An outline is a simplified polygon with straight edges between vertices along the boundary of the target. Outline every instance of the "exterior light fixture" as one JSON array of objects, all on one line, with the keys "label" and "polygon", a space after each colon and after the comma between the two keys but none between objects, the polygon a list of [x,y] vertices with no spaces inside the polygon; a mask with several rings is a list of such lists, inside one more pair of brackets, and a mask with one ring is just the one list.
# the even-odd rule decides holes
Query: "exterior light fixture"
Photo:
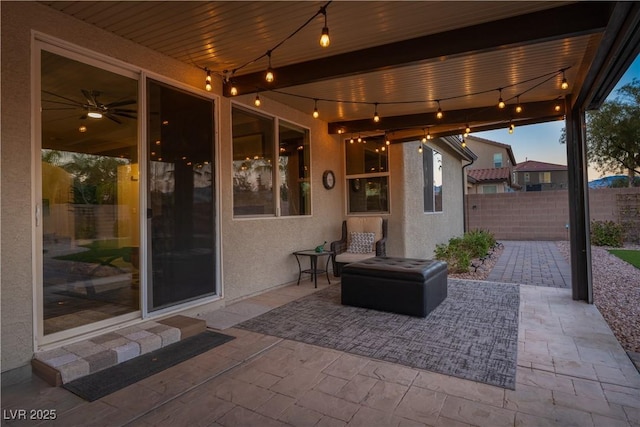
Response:
[{"label": "exterior light fixture", "polygon": [[418,152],[421,153],[423,152],[423,147],[421,143],[418,148]]},{"label": "exterior light fixture", "polygon": [[205,84],[205,88],[207,91],[211,91],[212,89],[211,81],[212,81],[210,69],[205,68],[206,73]]},{"label": "exterior light fixture", "polygon": [[515,112],[517,113],[521,113],[523,110],[522,106],[520,104],[519,100],[519,96],[516,97],[516,102],[517,104],[515,108]]},{"label": "exterior light fixture", "polygon": [[327,25],[327,21],[326,6],[321,8],[320,13],[324,14],[324,25],[322,29],[320,40],[319,42],[321,47],[325,48],[329,46],[330,45],[329,30]]},{"label": "exterior light fixture", "polygon": [[499,91],[500,95],[499,96],[498,106],[500,109],[504,109],[506,105],[502,97],[502,88],[500,88]]},{"label": "exterior light fixture", "polygon": [[373,121],[376,123],[380,122],[380,117],[377,111],[377,107],[378,103],[375,103],[375,110],[373,118]]},{"label": "exterior light fixture", "polygon": [[258,94],[256,94],[256,96],[254,100],[254,104],[257,108],[258,107],[261,105],[261,101]]},{"label": "exterior light fixture", "polygon": [[273,70],[271,64],[271,50],[267,52],[268,60],[268,67],[266,71],[265,78],[265,79],[268,83],[272,83],[273,82],[275,78]]},{"label": "exterior light fixture", "polygon": [[315,99],[314,102],[314,108],[313,115],[312,113],[313,118],[317,118],[319,117],[319,113],[317,107],[317,99]]},{"label": "exterior light fixture", "polygon": [[443,113],[440,105],[440,101],[438,100],[437,99],[438,109],[436,114],[436,118],[438,119],[442,119],[443,117]]},{"label": "exterior light fixture", "polygon": [[466,148],[466,143],[465,139],[463,139],[461,144],[462,148]]},{"label": "exterior light fixture", "polygon": [[565,76],[565,72],[564,69],[562,73],[563,77],[561,84],[561,88],[564,90],[566,90],[570,87],[569,86],[568,82]]},{"label": "exterior light fixture", "polygon": [[431,140],[432,138],[432,136],[431,136],[429,128],[427,128],[427,134],[426,136],[427,140]]},{"label": "exterior light fixture", "polygon": [[513,134],[515,127],[516,126],[512,123],[510,123],[508,132],[510,133],[508,134]]},{"label": "exterior light fixture", "polygon": [[557,112],[559,112],[561,109],[561,107],[559,103],[558,103],[554,106],[554,110]]}]

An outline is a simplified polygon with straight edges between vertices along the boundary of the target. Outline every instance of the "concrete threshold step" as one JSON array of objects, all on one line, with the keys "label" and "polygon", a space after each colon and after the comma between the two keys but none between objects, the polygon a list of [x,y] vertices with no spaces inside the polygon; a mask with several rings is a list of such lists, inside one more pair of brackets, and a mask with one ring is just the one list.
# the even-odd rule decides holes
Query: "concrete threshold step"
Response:
[{"label": "concrete threshold step", "polygon": [[177,342],[206,330],[206,322],[202,319],[196,319],[178,315],[161,320],[145,322],[138,325],[128,327],[55,349],[36,353],[31,362],[32,372],[53,386],[57,387],[81,377],[91,374]]}]

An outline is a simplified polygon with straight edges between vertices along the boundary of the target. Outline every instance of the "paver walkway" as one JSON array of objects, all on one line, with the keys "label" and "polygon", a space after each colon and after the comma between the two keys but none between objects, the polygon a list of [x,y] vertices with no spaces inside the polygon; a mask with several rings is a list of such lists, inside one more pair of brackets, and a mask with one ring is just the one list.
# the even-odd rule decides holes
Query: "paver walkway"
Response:
[{"label": "paver walkway", "polygon": [[571,267],[558,250],[555,242],[547,241],[500,241],[504,246],[503,252],[486,280],[497,282],[513,283],[562,288],[571,288]]}]

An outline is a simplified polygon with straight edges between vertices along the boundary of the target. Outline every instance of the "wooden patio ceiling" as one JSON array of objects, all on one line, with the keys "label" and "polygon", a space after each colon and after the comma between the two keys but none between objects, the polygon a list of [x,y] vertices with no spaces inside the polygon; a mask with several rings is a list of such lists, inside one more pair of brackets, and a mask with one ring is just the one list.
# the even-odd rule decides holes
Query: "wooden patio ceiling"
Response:
[{"label": "wooden patio ceiling", "polygon": [[[273,99],[310,114],[316,105],[322,119],[327,121],[329,133],[390,134],[395,142],[414,139],[428,129],[433,136],[460,134],[468,124],[475,131],[562,119],[565,113],[564,96],[597,108],[638,53],[640,10],[639,2],[349,2],[55,2],[41,3],[192,65],[212,70],[227,82],[229,76],[239,92],[238,98],[248,102],[258,93],[263,100]],[[278,46],[294,30],[325,5],[332,42],[329,48],[321,49],[317,43],[322,23],[318,20]],[[277,79],[269,85],[263,80],[267,61],[259,55],[274,48],[272,57]],[[496,107],[499,93],[509,104],[504,110]],[[434,118],[439,104],[446,113],[441,120]],[[564,75],[570,84],[566,91],[559,88]],[[517,101],[523,106],[523,113],[513,113]],[[375,108],[382,118],[377,123],[372,120]],[[223,84],[224,96],[229,97],[229,84]]]}]

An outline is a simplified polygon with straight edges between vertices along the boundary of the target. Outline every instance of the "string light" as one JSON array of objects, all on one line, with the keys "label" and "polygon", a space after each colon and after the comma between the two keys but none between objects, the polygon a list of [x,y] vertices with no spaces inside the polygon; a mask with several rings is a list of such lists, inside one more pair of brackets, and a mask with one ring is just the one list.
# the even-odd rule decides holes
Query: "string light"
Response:
[{"label": "string light", "polygon": [[502,88],[499,88],[499,97],[498,106],[500,109],[504,109],[506,105],[502,97]]},{"label": "string light", "polygon": [[321,47],[325,48],[329,46],[330,44],[329,32],[327,24],[327,19],[326,6],[322,6],[324,7],[321,7],[320,11],[324,16],[324,25],[322,29],[320,40],[319,42]]},{"label": "string light", "polygon": [[465,130],[465,134],[464,132],[463,137],[465,137],[465,138],[471,133],[471,129],[469,125],[470,124],[467,124]]},{"label": "string light", "polygon": [[271,64],[271,55],[272,51],[270,49],[266,54],[268,58],[268,67],[266,71],[265,78],[265,79],[268,83],[272,83],[273,82],[275,78],[273,70]]},{"label": "string light", "polygon": [[520,105],[519,98],[519,94],[516,98],[516,102],[517,104],[515,108],[515,112],[517,113],[521,113],[523,110],[522,106]]},{"label": "string light", "polygon": [[561,110],[561,107],[559,103],[556,103],[554,107],[554,109],[557,113],[558,112]]},{"label": "string light", "polygon": [[516,126],[512,123],[510,123],[508,132],[510,133],[508,134],[513,134],[515,127]]},{"label": "string light", "polygon": [[443,117],[443,113],[440,104],[440,102],[441,101],[437,100],[436,101],[438,105],[438,109],[436,114],[436,118],[438,119],[442,119]]},{"label": "string light", "polygon": [[256,94],[256,96],[254,100],[254,104],[257,108],[258,107],[261,105],[261,101],[258,94]]},{"label": "string light", "polygon": [[561,88],[564,90],[566,90],[570,87],[569,86],[568,82],[565,76],[565,72],[563,69],[562,73],[563,77],[561,84]]},{"label": "string light", "polygon": [[389,136],[385,136],[385,143],[388,147],[389,146],[391,142],[388,137]]},{"label": "string light", "polygon": [[238,90],[234,83],[232,79],[229,79],[230,89],[230,95],[233,96],[237,96],[238,92]]},{"label": "string light", "polygon": [[317,118],[319,117],[319,113],[317,107],[317,99],[315,99],[314,102],[315,102],[313,114],[313,118]]},{"label": "string light", "polygon": [[212,80],[211,76],[211,72],[209,69],[205,68],[206,73],[205,84],[205,88],[207,91],[211,91],[212,90],[212,86],[211,84]]},{"label": "string light", "polygon": [[425,130],[423,128],[423,137],[421,141],[424,145],[427,141],[427,139]]},{"label": "string light", "polygon": [[461,144],[462,148],[466,148],[466,143],[465,139],[463,139]]},{"label": "string light", "polygon": [[431,140],[432,138],[432,136],[431,136],[429,128],[427,128],[427,140]]},{"label": "string light", "polygon": [[418,152],[421,153],[423,152],[423,147],[421,143],[418,148]]},{"label": "string light", "polygon": [[380,122],[380,117],[377,110],[378,103],[376,102],[375,104],[374,102],[375,110],[373,118],[373,121],[376,123]]}]

